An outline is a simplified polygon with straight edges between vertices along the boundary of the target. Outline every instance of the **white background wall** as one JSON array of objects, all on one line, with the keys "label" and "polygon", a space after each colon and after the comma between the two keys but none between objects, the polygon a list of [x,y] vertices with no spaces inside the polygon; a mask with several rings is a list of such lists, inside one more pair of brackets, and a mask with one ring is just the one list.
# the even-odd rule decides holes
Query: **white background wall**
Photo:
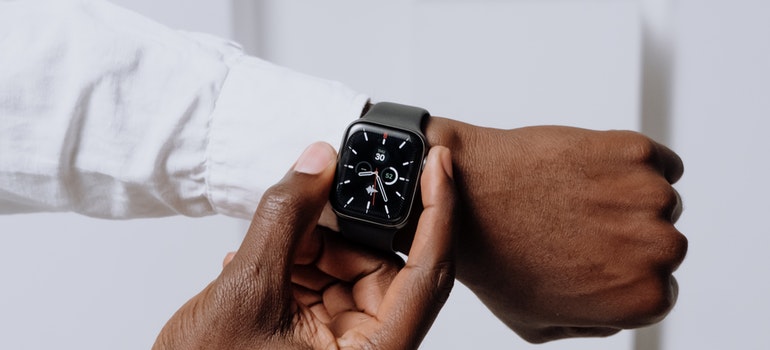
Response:
[{"label": "white background wall", "polygon": [[767,222],[770,215],[770,139],[767,134],[770,127],[770,2],[761,0],[683,0],[678,2],[675,12],[675,35],[677,54],[675,62],[673,112],[673,146],[686,162],[686,173],[679,187],[685,198],[685,211],[679,228],[688,235],[690,242],[688,258],[677,275],[682,289],[679,302],[664,330],[665,349],[770,349],[770,253],[770,227]]},{"label": "white background wall", "polygon": [[[602,129],[638,129],[640,125],[641,39],[639,3],[631,0],[531,1],[396,0],[385,2],[350,0],[263,0],[226,2],[211,0],[115,1],[173,27],[238,38],[269,60],[315,75],[339,80],[378,99],[425,105],[434,113],[484,125],[509,128],[537,124],[563,124]],[[671,145],[684,159],[687,173],[678,186],[687,208],[678,226],[690,239],[690,254],[677,274],[681,287],[680,301],[662,328],[661,349],[770,349],[770,340],[764,334],[770,327],[770,280],[769,229],[763,219],[770,210],[768,150],[770,143],[764,134],[770,123],[770,2],[759,0],[672,0],[673,76],[670,129]],[[236,248],[246,224],[224,218],[142,220],[116,223],[67,215],[35,215],[0,218],[0,349],[147,349],[169,315],[217,274],[223,253]],[[526,345],[494,319],[468,291],[459,285],[425,342],[423,349],[470,348],[499,349],[633,349],[631,331],[606,339],[561,341],[541,346]]]}]

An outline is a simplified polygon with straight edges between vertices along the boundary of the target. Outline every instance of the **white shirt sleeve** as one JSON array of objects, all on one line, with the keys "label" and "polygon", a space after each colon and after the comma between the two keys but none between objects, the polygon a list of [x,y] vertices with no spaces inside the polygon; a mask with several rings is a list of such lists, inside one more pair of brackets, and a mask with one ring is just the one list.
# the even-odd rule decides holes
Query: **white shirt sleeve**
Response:
[{"label": "white shirt sleeve", "polygon": [[0,1],[0,214],[51,211],[72,211],[95,217],[128,218],[176,215],[200,216],[218,213],[250,219],[264,190],[282,177],[306,145],[320,139],[336,145],[346,124],[358,117],[368,98],[338,83],[309,77],[243,54],[237,45],[214,37],[171,30],[129,11],[99,0],[59,0],[55,1]]}]

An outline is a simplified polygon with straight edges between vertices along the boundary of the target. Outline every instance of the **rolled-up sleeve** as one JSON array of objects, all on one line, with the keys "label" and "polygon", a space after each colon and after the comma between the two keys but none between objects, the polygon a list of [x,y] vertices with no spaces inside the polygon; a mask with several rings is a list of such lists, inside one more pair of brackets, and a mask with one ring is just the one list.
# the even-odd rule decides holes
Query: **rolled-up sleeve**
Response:
[{"label": "rolled-up sleeve", "polygon": [[249,219],[264,190],[283,175],[304,147],[314,140],[338,141],[345,124],[359,116],[368,97],[335,82],[310,77],[243,54],[238,45],[212,36],[174,31],[131,12],[99,0],[0,1],[0,213],[71,211],[102,218],[131,218],[176,215],[201,216],[219,213]]}]

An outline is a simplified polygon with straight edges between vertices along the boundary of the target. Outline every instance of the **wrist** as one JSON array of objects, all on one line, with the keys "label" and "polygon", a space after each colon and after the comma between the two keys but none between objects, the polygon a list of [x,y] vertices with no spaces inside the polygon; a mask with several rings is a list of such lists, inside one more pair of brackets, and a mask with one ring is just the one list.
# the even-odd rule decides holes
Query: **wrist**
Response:
[{"label": "wrist", "polygon": [[482,251],[472,229],[468,229],[472,226],[473,199],[470,193],[472,185],[468,183],[469,179],[477,177],[472,166],[478,167],[478,149],[472,145],[478,138],[476,134],[478,130],[477,126],[446,118],[431,116],[425,126],[425,134],[431,146],[443,146],[450,149],[456,189],[459,200],[455,215],[457,228],[455,240],[456,244],[456,278],[471,288],[474,274],[478,267],[472,267],[475,253]]},{"label": "wrist", "polygon": [[459,142],[461,127],[462,123],[446,118],[432,116],[425,121],[424,129],[424,133],[430,146],[444,146],[450,149],[453,154],[453,160],[455,157],[454,152],[461,143]]}]

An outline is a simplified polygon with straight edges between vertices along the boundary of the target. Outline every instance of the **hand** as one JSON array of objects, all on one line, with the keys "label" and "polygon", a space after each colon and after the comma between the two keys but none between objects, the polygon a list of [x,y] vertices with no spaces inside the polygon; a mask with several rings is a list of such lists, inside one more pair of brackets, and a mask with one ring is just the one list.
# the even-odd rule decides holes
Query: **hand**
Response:
[{"label": "hand", "polygon": [[430,143],[444,145],[452,149],[460,205],[457,276],[508,326],[529,342],[542,342],[566,337],[611,335],[622,329],[647,325],[661,320],[676,302],[678,288],[672,274],[686,255],[687,240],[673,225],[681,210],[680,198],[671,186],[682,175],[683,167],[679,156],[639,133],[615,131],[603,132],[552,126],[504,130],[481,128],[441,118],[432,118],[426,130]]},{"label": "hand", "polygon": [[422,197],[427,206],[420,219],[414,244],[405,267],[399,270],[403,263],[395,255],[383,257],[354,249],[336,235],[320,234],[315,224],[327,200],[334,172],[334,150],[326,144],[315,144],[309,148],[283,180],[265,193],[242,245],[236,254],[228,257],[221,275],[180,309],[165,326],[155,344],[154,349],[340,349],[406,349],[418,346],[448,296],[454,281],[452,246],[453,214],[455,200],[452,177],[451,156],[446,148],[431,149],[422,179],[423,187]]}]

